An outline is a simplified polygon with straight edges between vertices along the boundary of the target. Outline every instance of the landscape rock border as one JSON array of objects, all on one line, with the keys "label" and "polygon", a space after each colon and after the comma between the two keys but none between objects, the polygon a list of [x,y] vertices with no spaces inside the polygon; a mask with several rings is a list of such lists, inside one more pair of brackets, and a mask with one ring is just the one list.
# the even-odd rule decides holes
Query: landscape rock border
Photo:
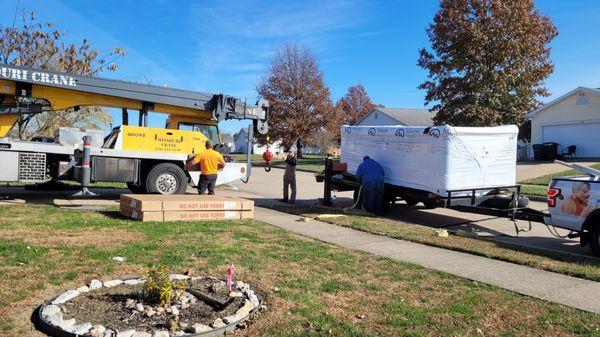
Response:
[{"label": "landscape rock border", "polygon": [[[63,337],[92,336],[91,332],[94,332],[94,336],[109,337],[171,337],[178,336],[193,337],[200,336],[205,337],[222,336],[237,329],[238,324],[243,323],[253,316],[259,308],[266,309],[255,292],[245,282],[239,281],[234,283],[236,291],[242,293],[246,297],[244,305],[238,309],[234,315],[217,318],[213,324],[215,328],[199,323],[206,332],[186,333],[182,331],[171,332],[166,330],[156,330],[151,333],[145,332],[138,332],[134,330],[118,331],[110,330],[99,324],[93,326],[91,322],[78,322],[74,319],[63,320],[62,313],[59,306],[75,298],[81,294],[91,292],[98,289],[113,287],[119,285],[125,285],[134,286],[144,281],[146,277],[133,277],[129,278],[103,281],[95,279],[88,284],[80,287],[75,290],[69,290],[45,302],[38,309],[38,316],[41,328],[46,333],[52,336]],[[169,274],[171,280],[187,280],[212,279],[216,281],[223,281],[217,278],[206,276],[190,276],[179,274]]]}]

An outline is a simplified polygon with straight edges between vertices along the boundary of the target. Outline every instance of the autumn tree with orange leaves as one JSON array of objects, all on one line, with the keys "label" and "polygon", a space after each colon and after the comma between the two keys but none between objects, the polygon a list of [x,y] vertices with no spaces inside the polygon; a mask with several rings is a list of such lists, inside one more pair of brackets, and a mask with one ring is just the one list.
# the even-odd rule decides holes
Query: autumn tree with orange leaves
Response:
[{"label": "autumn tree with orange leaves", "polygon": [[361,84],[357,84],[357,85],[349,87],[346,95],[337,101],[335,107],[335,118],[332,118],[327,128],[339,138],[340,128],[343,125],[354,125],[368,113],[375,108],[365,89]]},{"label": "autumn tree with orange leaves", "polygon": [[[304,142],[309,139],[315,133],[325,128],[327,120],[333,116],[333,105],[330,98],[329,90],[323,81],[323,75],[316,59],[309,49],[292,44],[287,44],[280,49],[272,60],[264,76],[260,81],[257,90],[260,96],[268,100],[270,105],[269,123],[270,127],[268,135],[271,140],[281,140],[285,147],[297,146],[299,157]],[[265,136],[257,135],[259,142],[266,143]]]}]

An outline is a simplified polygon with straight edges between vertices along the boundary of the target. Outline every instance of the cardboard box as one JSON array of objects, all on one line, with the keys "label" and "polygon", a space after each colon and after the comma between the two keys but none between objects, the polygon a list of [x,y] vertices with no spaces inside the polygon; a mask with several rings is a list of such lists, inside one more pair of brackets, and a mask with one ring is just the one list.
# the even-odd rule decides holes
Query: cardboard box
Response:
[{"label": "cardboard box", "polygon": [[220,220],[233,220],[246,219],[253,218],[255,212],[251,211],[183,211],[171,211],[169,212],[164,212],[164,221],[197,221]]},{"label": "cardboard box", "polygon": [[254,214],[254,205],[253,201],[240,198],[223,196],[195,195],[121,195],[120,213],[127,217],[145,222],[148,221],[155,221],[159,222],[168,221],[196,221],[219,220],[232,220],[253,218]]},{"label": "cardboard box", "polygon": [[164,213],[160,211],[156,211],[140,212],[125,205],[121,203],[120,210],[120,214],[121,214],[127,217],[135,220],[139,220],[143,222],[151,221],[164,222]]},{"label": "cardboard box", "polygon": [[139,212],[154,211],[197,211],[220,210],[245,211],[253,210],[254,206],[254,201],[240,198],[224,196],[210,195],[193,195],[189,194],[183,195],[139,195],[125,194],[121,196],[121,205],[125,204],[129,207]]}]

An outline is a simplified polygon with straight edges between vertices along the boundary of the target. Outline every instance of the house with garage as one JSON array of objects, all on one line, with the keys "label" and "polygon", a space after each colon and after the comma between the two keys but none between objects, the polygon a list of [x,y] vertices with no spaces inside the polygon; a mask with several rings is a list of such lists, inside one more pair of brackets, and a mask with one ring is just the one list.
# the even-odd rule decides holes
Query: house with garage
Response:
[{"label": "house with garage", "polygon": [[433,119],[436,113],[425,109],[415,109],[393,108],[376,107],[362,118],[354,125],[361,126],[381,126],[392,125],[415,126],[428,126],[433,125]]},{"label": "house with garage", "polygon": [[558,143],[558,154],[568,152],[569,147],[575,151],[575,157],[600,157],[600,88],[579,87],[541,106],[535,110],[525,115],[531,122],[531,144]]}]

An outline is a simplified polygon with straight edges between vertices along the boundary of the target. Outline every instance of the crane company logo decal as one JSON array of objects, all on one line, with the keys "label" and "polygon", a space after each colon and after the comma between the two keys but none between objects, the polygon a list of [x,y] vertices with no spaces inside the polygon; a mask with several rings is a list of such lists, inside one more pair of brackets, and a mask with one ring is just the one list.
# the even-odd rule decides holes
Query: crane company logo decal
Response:
[{"label": "crane company logo decal", "polygon": [[368,131],[368,135],[373,136],[377,135],[376,134],[376,129],[374,128],[370,128]]},{"label": "crane company logo decal", "polygon": [[396,136],[400,137],[404,137],[405,135],[405,131],[402,129],[397,129],[395,133]]},{"label": "crane company logo decal", "polygon": [[349,127],[345,127],[345,131],[347,134],[351,134],[351,128]]},{"label": "crane company logo decal", "polygon": [[0,78],[12,80],[26,81],[39,83],[46,84],[50,84],[74,87],[76,86],[76,81],[75,77],[67,75],[49,73],[45,72],[37,71],[32,71],[24,69],[20,69],[8,67],[0,67]]},{"label": "crane company logo decal", "polygon": [[429,136],[433,137],[434,138],[439,138],[440,136],[440,130],[436,128],[429,130]]}]

